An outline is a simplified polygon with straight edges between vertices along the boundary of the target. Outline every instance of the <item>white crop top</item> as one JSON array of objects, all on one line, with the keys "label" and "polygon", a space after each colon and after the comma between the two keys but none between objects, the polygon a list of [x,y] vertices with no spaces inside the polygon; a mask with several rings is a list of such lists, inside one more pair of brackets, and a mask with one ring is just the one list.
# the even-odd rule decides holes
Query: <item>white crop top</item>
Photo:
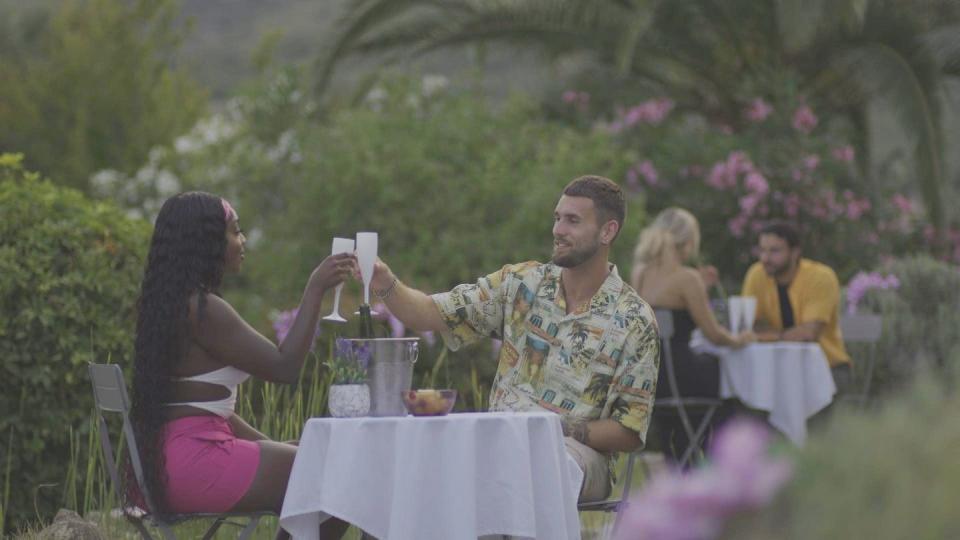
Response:
[{"label": "white crop top", "polygon": [[201,382],[223,386],[228,389],[230,393],[228,397],[218,400],[199,402],[166,403],[167,406],[189,406],[208,411],[225,419],[230,417],[235,411],[236,398],[238,385],[249,378],[249,374],[231,366],[227,366],[216,370],[188,377],[180,377],[174,379],[180,381]]}]

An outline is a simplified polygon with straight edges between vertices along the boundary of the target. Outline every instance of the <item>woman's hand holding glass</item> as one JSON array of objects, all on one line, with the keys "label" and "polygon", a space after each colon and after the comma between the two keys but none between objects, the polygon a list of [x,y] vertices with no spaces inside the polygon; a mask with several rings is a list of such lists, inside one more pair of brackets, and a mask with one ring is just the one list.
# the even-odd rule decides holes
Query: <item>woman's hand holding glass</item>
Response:
[{"label": "woman's hand holding glass", "polygon": [[[332,244],[331,255],[345,254],[352,254],[354,247],[354,240],[349,238],[344,238],[334,237]],[[348,322],[339,313],[339,303],[343,285],[342,280],[336,286],[334,305],[330,314],[323,318],[323,320],[342,323]],[[350,268],[352,269],[354,264],[350,262]]]}]

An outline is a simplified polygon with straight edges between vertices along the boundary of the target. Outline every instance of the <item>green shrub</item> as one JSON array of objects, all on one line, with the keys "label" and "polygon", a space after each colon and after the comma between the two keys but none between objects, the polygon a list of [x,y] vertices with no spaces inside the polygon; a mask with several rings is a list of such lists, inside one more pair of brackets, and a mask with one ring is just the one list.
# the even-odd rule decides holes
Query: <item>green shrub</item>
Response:
[{"label": "green shrub", "polygon": [[[69,501],[73,495],[65,493],[66,459],[71,453],[72,432],[87,433],[93,398],[87,372],[87,361],[129,363],[132,349],[133,311],[150,230],[145,222],[130,220],[112,204],[92,202],[75,190],[58,187],[22,169],[19,156],[4,154],[0,156],[0,274],[0,406],[0,430],[5,454],[0,471],[11,471],[4,481],[10,492],[4,496],[2,516],[8,529],[18,527],[35,517],[49,518],[65,498]],[[36,500],[39,517],[33,511]]]},{"label": "green shrub", "polygon": [[901,387],[918,372],[931,369],[948,375],[958,369],[957,361],[960,357],[960,273],[958,267],[923,256],[894,260],[880,269],[880,273],[896,275],[901,285],[895,290],[869,290],[860,304],[861,310],[882,314],[884,322],[882,335],[877,348],[877,390],[888,391]]}]

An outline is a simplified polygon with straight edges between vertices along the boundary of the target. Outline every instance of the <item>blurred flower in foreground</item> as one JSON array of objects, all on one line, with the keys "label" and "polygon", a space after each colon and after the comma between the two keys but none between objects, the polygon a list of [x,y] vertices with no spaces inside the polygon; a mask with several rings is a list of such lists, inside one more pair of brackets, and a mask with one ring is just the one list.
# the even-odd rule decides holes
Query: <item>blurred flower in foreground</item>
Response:
[{"label": "blurred flower in foreground", "polygon": [[740,512],[758,509],[770,503],[777,492],[792,477],[792,465],[786,458],[770,458],[768,451],[770,432],[766,427],[754,420],[737,420],[732,421],[718,432],[710,451],[711,461],[706,467],[684,474],[678,471],[671,471],[655,476],[643,490],[632,497],[628,508],[624,510],[622,525],[617,535],[617,540],[705,540],[715,538],[722,532],[725,520]]}]

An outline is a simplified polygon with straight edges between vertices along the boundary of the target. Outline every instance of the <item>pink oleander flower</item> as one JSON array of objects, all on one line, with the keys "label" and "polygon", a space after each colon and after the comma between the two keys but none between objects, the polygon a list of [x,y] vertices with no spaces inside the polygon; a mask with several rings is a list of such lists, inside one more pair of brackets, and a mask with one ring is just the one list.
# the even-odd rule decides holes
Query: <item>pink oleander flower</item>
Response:
[{"label": "pink oleander flower", "polygon": [[820,163],[820,157],[814,153],[803,158],[803,164],[806,169],[811,171],[816,170]]},{"label": "pink oleander flower", "polygon": [[708,540],[716,537],[722,532],[725,521],[741,512],[755,510],[769,504],[780,489],[792,477],[792,464],[785,459],[776,459],[769,456],[769,430],[758,422],[750,420],[734,420],[718,432],[710,451],[711,461],[708,466],[683,474],[675,470],[655,476],[647,486],[633,498],[630,505],[624,512],[622,524],[616,536],[617,540]]},{"label": "pink oleander flower", "polygon": [[645,160],[634,166],[638,172],[644,179],[649,186],[654,187],[659,185],[658,173],[651,161]]},{"label": "pink oleander flower", "polygon": [[725,161],[718,162],[713,165],[709,173],[704,180],[707,185],[718,190],[726,190],[736,187],[739,175],[747,173],[751,173],[755,171],[754,166],[745,152],[741,151],[733,151],[727,157]]},{"label": "pink oleander flower", "polygon": [[832,154],[835,159],[839,161],[848,163],[853,161],[855,158],[855,152],[854,148],[850,145],[844,145],[846,146],[838,147],[832,150]]},{"label": "pink oleander flower", "polygon": [[736,184],[736,177],[733,175],[729,175],[726,164],[722,162],[718,162],[712,166],[710,172],[704,180],[707,185],[717,190],[724,190],[729,188],[727,178],[729,176],[733,176],[733,183]]},{"label": "pink oleander flower", "polygon": [[674,107],[674,102],[668,98],[658,98],[645,101],[627,110],[623,117],[623,122],[627,127],[631,127],[637,124],[642,123],[653,125],[658,125],[667,117]]},{"label": "pink oleander flower", "polygon": [[900,285],[899,279],[894,274],[889,274],[885,276],[877,272],[866,273],[861,271],[856,274],[847,285],[846,297],[847,303],[847,312],[852,314],[856,312],[859,303],[868,290],[875,289],[887,290],[892,289],[898,289]]},{"label": "pink oleander flower", "polygon": [[758,172],[755,171],[748,173],[744,181],[744,184],[747,189],[753,192],[761,195],[767,193],[769,190],[769,184],[763,175]]},{"label": "pink oleander flower", "polygon": [[807,104],[802,104],[794,113],[792,124],[795,129],[800,132],[806,134],[810,133],[818,124],[818,118]]},{"label": "pink oleander flower", "polygon": [[914,204],[911,199],[899,193],[895,193],[891,198],[891,202],[896,209],[902,214],[911,215],[914,213]]},{"label": "pink oleander flower", "polygon": [[773,107],[761,98],[755,98],[750,104],[746,112],[746,116],[751,122],[758,123],[766,119],[773,111]]},{"label": "pink oleander flower", "polygon": [[578,97],[577,91],[573,90],[568,90],[563,92],[562,97],[562,101],[565,103],[572,104],[576,102]]},{"label": "pink oleander flower", "polygon": [[801,201],[800,196],[795,193],[788,193],[783,199],[783,203],[784,211],[788,217],[796,217],[798,214],[801,207]]},{"label": "pink oleander flower", "polygon": [[752,215],[763,198],[763,194],[754,192],[741,197],[738,202],[743,213],[747,215]]},{"label": "pink oleander flower", "polygon": [[739,238],[743,237],[747,224],[748,218],[745,214],[740,214],[728,221],[728,229],[735,238]]}]

